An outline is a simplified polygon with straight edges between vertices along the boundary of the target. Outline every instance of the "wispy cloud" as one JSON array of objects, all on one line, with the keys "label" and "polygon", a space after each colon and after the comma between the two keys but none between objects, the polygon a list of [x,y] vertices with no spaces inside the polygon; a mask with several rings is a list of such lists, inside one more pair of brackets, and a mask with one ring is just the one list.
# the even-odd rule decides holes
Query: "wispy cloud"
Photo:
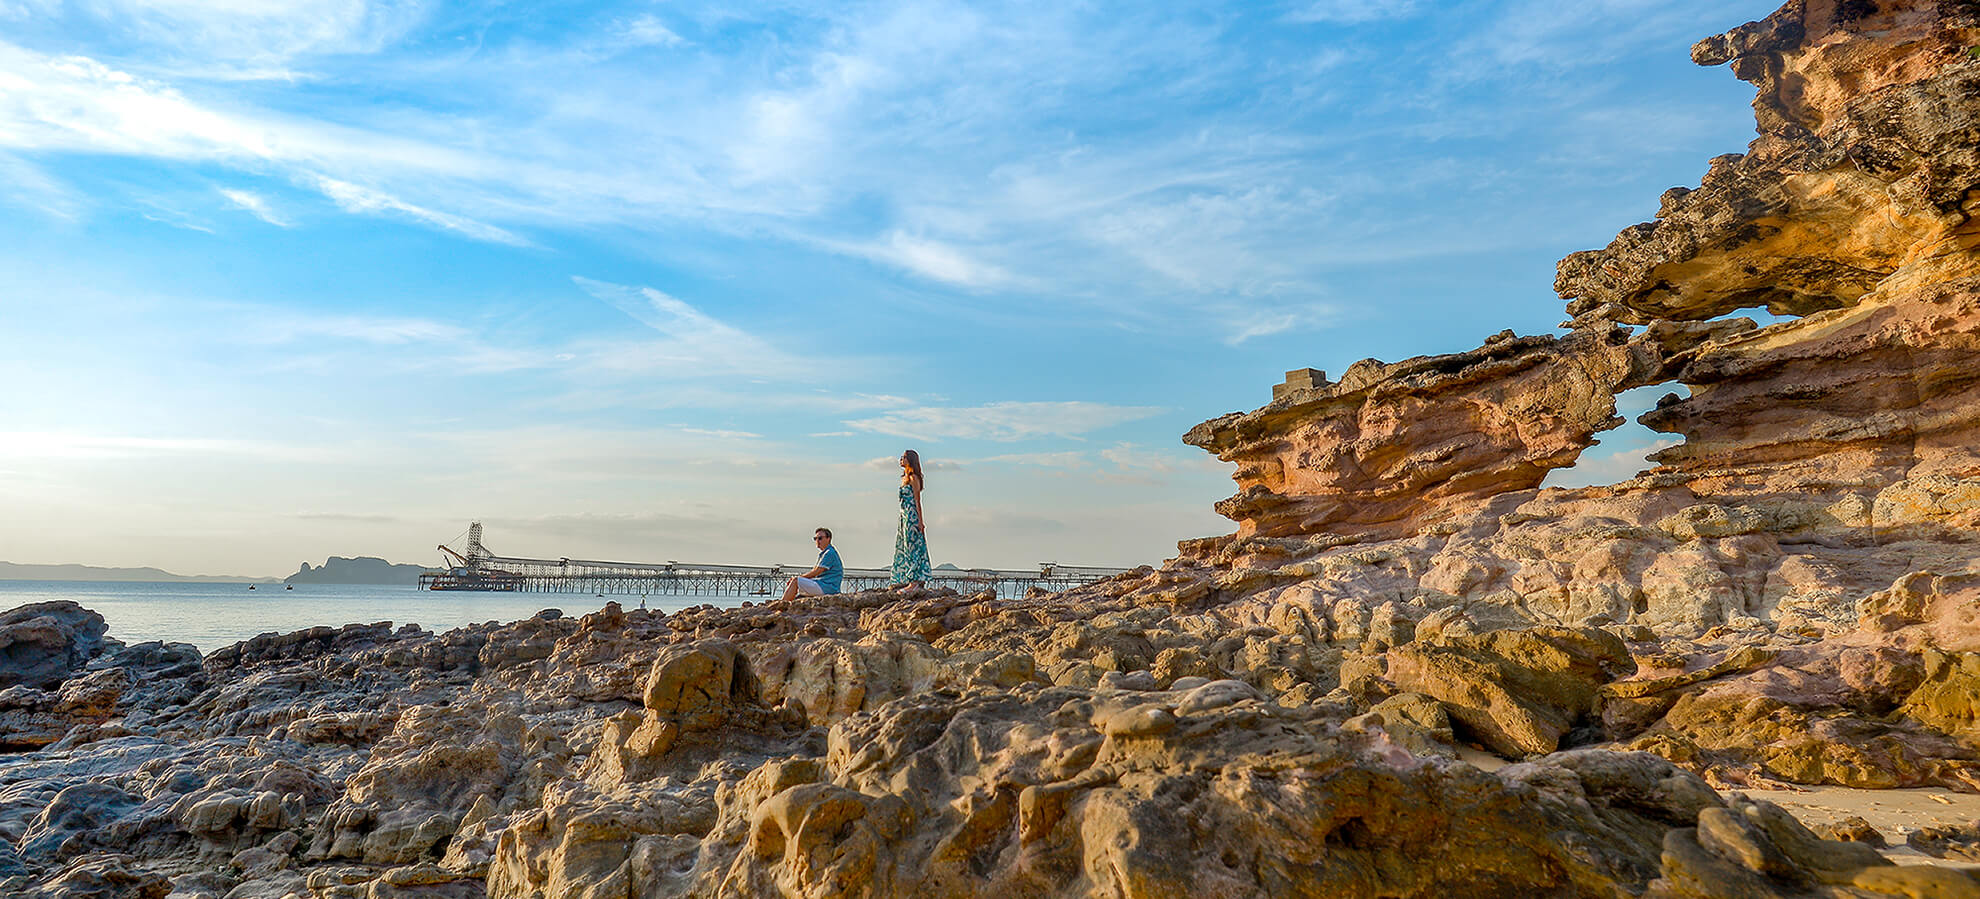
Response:
[{"label": "wispy cloud", "polygon": [[658,17],[647,12],[622,21],[619,26],[618,37],[626,47],[676,47],[687,43],[683,38],[665,25]]},{"label": "wispy cloud", "polygon": [[1354,24],[1411,17],[1418,12],[1419,4],[1416,0],[1311,0],[1296,7],[1285,15],[1284,19],[1289,22],[1305,24],[1333,23],[1340,24]]},{"label": "wispy cloud", "polygon": [[1656,0],[1591,0],[1566,4],[1552,0],[1516,0],[1495,9],[1487,22],[1454,47],[1453,60],[1459,63],[1458,70],[1473,76],[1485,76],[1491,66],[1524,66],[1548,72],[1603,66],[1622,55],[1674,42],[1683,43],[1723,26],[1701,25],[1696,11]]},{"label": "wispy cloud", "polygon": [[[977,11],[936,3],[818,14],[818,38],[776,49],[769,70],[711,54],[673,59],[632,89],[612,55],[572,58],[564,48],[515,45],[480,56],[387,65],[417,105],[422,88],[450,110],[477,96],[474,115],[393,108],[280,108],[281,92],[244,93],[213,83],[177,84],[81,55],[54,56],[0,43],[0,82],[14,76],[19,88],[0,95],[0,147],[219,162],[255,174],[281,173],[322,193],[346,213],[395,217],[480,241],[527,246],[522,226],[563,228],[606,221],[656,229],[682,222],[872,261],[918,281],[973,294],[1040,293],[1060,303],[1132,310],[1149,324],[1187,328],[1209,297],[1249,297],[1272,285],[1308,283],[1315,273],[1280,250],[1306,242],[1320,195],[1297,185],[1317,181],[1287,165],[1302,143],[1248,128],[1094,137],[1065,133],[1062,125],[1101,109],[1215,102],[1243,59],[1202,26],[1066,10],[1039,13],[1015,30]],[[391,15],[329,0],[307,0],[289,15],[247,19],[241,28],[278,31],[276,58],[378,46],[420,11]],[[605,30],[614,46],[668,48],[686,44],[679,31],[644,11],[613,18]],[[836,211],[870,197],[892,212],[874,222],[843,221]],[[143,13],[161,22],[198,18],[187,5]],[[1277,77],[1294,86],[1311,78],[1309,60]],[[545,109],[513,101],[516,96],[552,98]]]},{"label": "wispy cloud", "polygon": [[918,407],[891,411],[875,417],[844,422],[852,428],[914,439],[935,440],[955,438],[1007,442],[1040,437],[1074,437],[1158,414],[1163,410],[1153,407],[1133,407],[1074,401],[1070,402],[1001,402],[972,407]]},{"label": "wispy cloud", "polygon": [[75,461],[79,460],[130,459],[166,456],[226,456],[297,460],[330,458],[330,454],[320,449],[261,441],[209,438],[159,437],[115,434],[94,434],[75,432],[0,432],[0,458]]},{"label": "wispy cloud", "polygon": [[284,228],[294,227],[292,223],[284,217],[275,212],[266,198],[252,191],[238,189],[220,188],[219,193],[232,204],[269,224]]},{"label": "wispy cloud", "polygon": [[244,330],[239,337],[254,342],[281,344],[325,338],[395,346],[423,342],[457,342],[469,339],[470,333],[460,326],[419,318],[342,315],[313,315],[259,308],[240,309],[244,316],[254,320],[252,327]]},{"label": "wispy cloud", "polygon": [[894,231],[881,241],[865,244],[835,244],[842,250],[899,268],[917,276],[934,281],[971,289],[985,289],[1010,285],[1016,280],[1012,273],[996,265],[979,260],[954,245],[941,241]]},{"label": "wispy cloud", "polygon": [[1048,468],[1075,469],[1090,467],[1095,461],[1094,455],[1086,451],[1069,450],[1065,451],[1000,454],[982,458],[980,462],[990,464],[1019,465]]},{"label": "wispy cloud", "polygon": [[[477,24],[490,13],[433,11],[427,4],[325,0],[269,5],[162,0],[103,0],[93,14],[119,19],[160,53],[236,41],[265,49],[223,54],[233,67],[304,65],[382,83],[392,102],[317,102],[326,92],[247,86],[184,70],[183,61],[65,40],[58,51],[0,42],[0,146],[33,155],[106,154],[224,165],[312,187],[346,213],[391,217],[479,241],[528,247],[532,234],[610,224],[654,233],[686,228],[873,261],[915,284],[993,301],[1015,293],[1112,317],[1133,328],[1210,333],[1230,343],[1329,326],[1313,309],[1344,265],[1441,255],[1540,239],[1525,229],[1464,229],[1462,209],[1532,188],[1493,168],[1440,155],[1450,142],[1521,133],[1531,117],[1475,100],[1450,84],[1592,65],[1696,27],[1696,7],[1604,0],[1576,7],[1526,0],[1435,18],[1387,52],[1421,62],[1350,71],[1339,64],[1349,52],[1315,28],[1301,47],[1260,49],[1245,38],[1260,16],[1336,25],[1424,17],[1421,0],[1315,0],[1203,22],[1151,9],[1029,9],[1020,29],[984,12],[937,1],[852,9],[610,10],[538,45]],[[763,42],[671,52],[739,22],[765,23]],[[1316,85],[1340,82],[1376,98],[1351,110],[1333,110]],[[296,217],[225,193],[227,203],[281,225]],[[474,52],[440,52],[441,38],[473,37]],[[1592,83],[1566,102],[1595,105],[1603,95]],[[1623,114],[1591,130],[1630,130]],[[1438,208],[1405,222],[1395,210]]]},{"label": "wispy cloud", "polygon": [[733,440],[749,440],[760,439],[764,436],[754,432],[726,429],[713,429],[690,427],[679,428],[682,433]]},{"label": "wispy cloud", "polygon": [[1224,464],[1205,454],[1167,449],[1156,449],[1129,442],[1120,442],[1104,448],[993,455],[975,461],[979,463],[1021,466],[1089,472],[1104,476],[1145,478],[1184,470],[1226,472]]},{"label": "wispy cloud", "polygon": [[530,242],[512,232],[463,217],[437,211],[412,204],[378,190],[318,175],[314,180],[315,186],[345,211],[356,213],[397,213],[423,223],[464,235],[473,239],[517,246],[531,246]]},{"label": "wispy cloud", "polygon": [[786,376],[804,369],[802,362],[759,337],[713,317],[686,302],[654,288],[624,286],[573,275],[572,282],[592,296],[608,304],[665,338],[661,341],[638,341],[597,347],[593,355],[596,364],[622,371],[665,369],[706,374],[748,371],[761,376]]},{"label": "wispy cloud", "polygon": [[214,228],[203,220],[184,211],[155,205],[152,209],[141,213],[145,219],[172,227],[209,234],[216,233]]},{"label": "wispy cloud", "polygon": [[1274,308],[1270,303],[1260,302],[1247,306],[1238,306],[1229,310],[1227,332],[1224,342],[1230,345],[1237,345],[1254,338],[1268,336],[1294,330],[1306,330],[1317,329],[1337,319],[1339,314],[1338,308],[1329,303],[1306,303]]},{"label": "wispy cloud", "polygon": [[37,210],[56,219],[74,221],[81,219],[85,206],[83,198],[39,167],[12,155],[0,152],[0,198]]},{"label": "wispy cloud", "polygon": [[[173,86],[128,72],[88,57],[44,55],[0,41],[0,147],[42,153],[79,152],[189,161],[216,161],[254,172],[272,165],[287,168],[299,181],[319,190],[345,211],[362,214],[394,214],[478,240],[522,246],[529,242],[506,229],[404,200],[389,192],[314,171],[326,166],[354,172],[383,172],[400,178],[416,173],[470,176],[484,173],[494,163],[479,154],[459,152],[433,143],[259,110],[224,110],[192,98]],[[241,205],[238,198],[222,193],[233,205]]]},{"label": "wispy cloud", "polygon": [[426,3],[414,0],[285,0],[279,3],[239,0],[100,0],[80,8],[164,53],[237,63],[276,64],[315,54],[376,52],[398,38],[424,18]]},{"label": "wispy cloud", "polygon": [[205,108],[171,87],[142,79],[88,57],[42,55],[0,41],[0,119],[0,140],[8,146],[29,150],[98,152],[186,159],[223,156],[272,157],[280,152],[265,134],[232,117]]}]

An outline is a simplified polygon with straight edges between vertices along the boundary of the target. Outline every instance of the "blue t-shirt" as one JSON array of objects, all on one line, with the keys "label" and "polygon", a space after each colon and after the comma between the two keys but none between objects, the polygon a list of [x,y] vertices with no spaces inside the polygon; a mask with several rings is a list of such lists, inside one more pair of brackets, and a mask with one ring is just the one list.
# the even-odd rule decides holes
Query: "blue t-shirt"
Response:
[{"label": "blue t-shirt", "polygon": [[843,566],[836,548],[829,546],[819,554],[818,565],[826,570],[816,579],[825,594],[836,594],[840,592],[843,573]]}]

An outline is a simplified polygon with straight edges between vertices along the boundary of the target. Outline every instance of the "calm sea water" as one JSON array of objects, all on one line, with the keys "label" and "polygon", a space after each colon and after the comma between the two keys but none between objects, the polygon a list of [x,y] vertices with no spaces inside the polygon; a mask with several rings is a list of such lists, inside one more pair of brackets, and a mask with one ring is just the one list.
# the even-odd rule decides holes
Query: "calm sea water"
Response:
[{"label": "calm sea water", "polygon": [[[551,607],[573,616],[595,611],[611,600],[636,609],[642,597],[619,595],[597,597],[589,594],[423,591],[414,587],[353,585],[298,585],[287,591],[282,584],[259,584],[254,591],[243,584],[0,581],[0,610],[45,600],[71,600],[106,617],[109,635],[130,644],[153,640],[193,643],[204,653],[267,632],[286,632],[314,626],[389,621],[397,625],[414,623],[438,632],[471,623],[519,620]],[[763,597],[658,595],[645,598],[648,608],[670,611],[706,603],[729,605]]]}]

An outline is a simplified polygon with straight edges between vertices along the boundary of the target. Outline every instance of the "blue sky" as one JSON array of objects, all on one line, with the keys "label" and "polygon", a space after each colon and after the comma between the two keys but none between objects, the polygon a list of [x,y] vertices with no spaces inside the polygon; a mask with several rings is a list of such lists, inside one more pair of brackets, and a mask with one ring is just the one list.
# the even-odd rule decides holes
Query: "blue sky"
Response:
[{"label": "blue sky", "polygon": [[[1194,422],[1263,403],[1284,369],[1469,349],[1502,328],[1545,333],[1564,317],[1550,289],[1554,260],[1654,214],[1657,196],[1751,139],[1750,88],[1686,58],[1690,42],[1771,12],[1771,2],[1325,0],[1203,8],[1151,3],[614,3],[449,5],[361,0],[0,0],[0,506],[0,559],[270,575],[337,553],[427,562],[475,517],[498,552],[634,560],[803,561],[812,525],[832,525],[849,565],[884,565],[892,549],[894,456],[911,445],[928,458],[931,555],[964,565],[1158,562],[1180,538],[1228,531],[1209,505],[1229,493],[1228,468],[1178,440]],[[1585,458],[1583,477],[1629,474],[1650,434],[1617,434]]]}]

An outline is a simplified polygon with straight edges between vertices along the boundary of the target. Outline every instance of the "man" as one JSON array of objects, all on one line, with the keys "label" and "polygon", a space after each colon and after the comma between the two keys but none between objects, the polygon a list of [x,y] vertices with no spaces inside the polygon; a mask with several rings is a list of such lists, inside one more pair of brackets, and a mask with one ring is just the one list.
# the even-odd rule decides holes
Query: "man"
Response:
[{"label": "man", "polygon": [[821,527],[814,532],[814,541],[819,550],[818,564],[803,575],[791,578],[788,582],[782,598],[787,601],[801,594],[809,596],[837,594],[840,590],[844,568],[836,549],[831,546],[832,534],[829,529]]}]

